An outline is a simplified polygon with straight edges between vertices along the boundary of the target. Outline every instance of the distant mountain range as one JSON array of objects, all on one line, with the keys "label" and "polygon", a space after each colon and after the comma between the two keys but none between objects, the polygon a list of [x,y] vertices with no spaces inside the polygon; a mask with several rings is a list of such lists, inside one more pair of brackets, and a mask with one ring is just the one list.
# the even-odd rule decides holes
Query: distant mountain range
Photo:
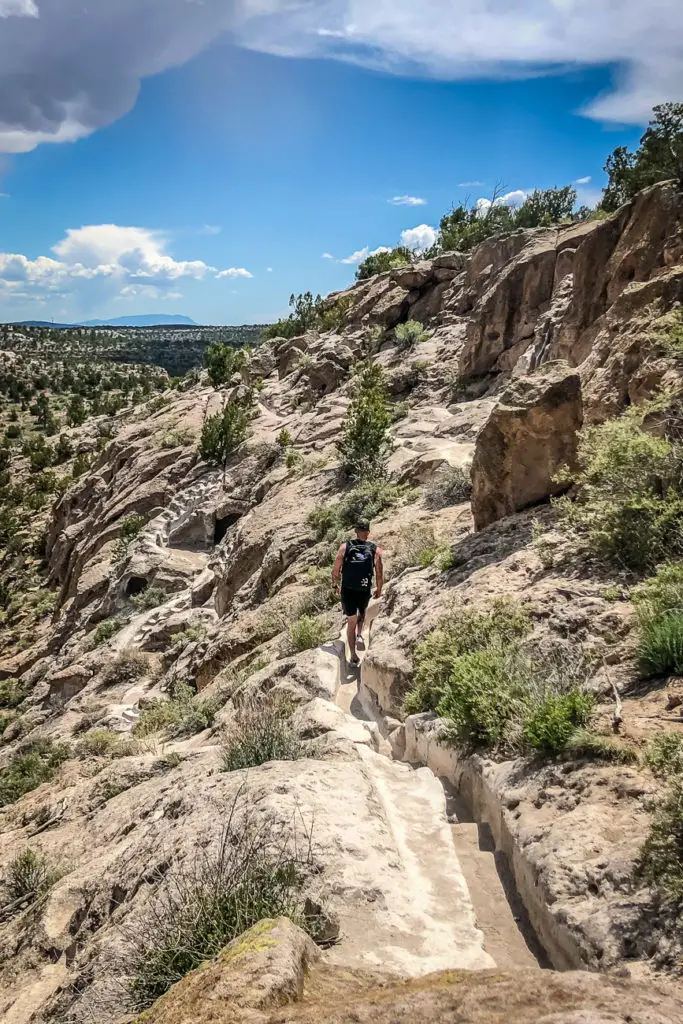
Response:
[{"label": "distant mountain range", "polygon": [[18,322],[13,326],[21,326],[51,328],[96,327],[144,327],[167,326],[199,326],[190,318],[182,315],[148,314],[149,315],[126,316],[108,320],[93,320],[71,324],[65,324],[42,321],[26,321]]}]

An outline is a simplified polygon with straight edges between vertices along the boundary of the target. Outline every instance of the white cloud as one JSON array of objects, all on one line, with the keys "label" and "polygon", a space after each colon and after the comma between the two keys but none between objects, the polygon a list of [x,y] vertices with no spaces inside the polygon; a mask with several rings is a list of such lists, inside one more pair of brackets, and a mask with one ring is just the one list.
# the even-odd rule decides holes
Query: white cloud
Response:
[{"label": "white cloud", "polygon": [[472,187],[479,187],[484,185],[485,183],[482,181],[473,180],[475,181],[467,181],[458,183],[457,187],[461,188]]},{"label": "white cloud", "polygon": [[592,179],[591,176],[585,176],[575,180],[575,184],[582,185],[586,185],[590,183]]},{"label": "white cloud", "polygon": [[332,261],[336,258],[331,254],[327,252],[323,253],[321,258],[327,260],[332,260]]},{"label": "white cloud", "polygon": [[[523,204],[527,197],[527,192],[520,190],[514,190],[497,198],[494,205],[499,206],[507,206],[511,208],[518,208]],[[481,198],[476,201],[475,206],[480,216],[484,216],[492,205],[491,201],[487,198]]]},{"label": "white cloud", "polygon": [[199,233],[203,235],[212,236],[219,235],[222,231],[222,227],[218,225],[204,224]]},{"label": "white cloud", "polygon": [[230,35],[239,45],[284,56],[324,57],[355,62],[396,74],[425,74],[444,79],[522,77],[577,65],[616,68],[613,89],[597,97],[586,110],[591,117],[642,124],[655,102],[679,99],[683,91],[683,4],[678,0],[465,0],[331,0],[113,0],[0,0],[0,152],[25,152],[44,142],[65,142],[79,139],[125,115],[135,104],[142,79],[184,63],[220,37]]},{"label": "white cloud", "polygon": [[38,17],[39,13],[34,0],[0,0],[0,18],[9,18],[10,16],[27,17]]},{"label": "white cloud", "polygon": [[253,278],[253,274],[243,268],[231,268],[221,271],[216,274],[216,279],[235,278]]},{"label": "white cloud", "polygon": [[269,267],[265,269],[267,273],[271,273],[273,272],[273,268],[272,267]]},{"label": "white cloud", "polygon": [[15,297],[19,288],[28,291],[37,302],[47,295],[77,293],[84,302],[116,295],[161,297],[175,294],[174,287],[180,279],[201,280],[208,276],[218,279],[228,277],[252,277],[246,269],[236,268],[220,271],[199,260],[177,261],[166,252],[168,241],[162,233],[143,228],[105,224],[69,229],[64,238],[52,248],[56,258],[41,255],[32,260],[21,254],[0,253],[0,286]]},{"label": "white cloud", "polygon": [[421,252],[432,246],[436,242],[437,236],[437,232],[433,227],[423,224],[411,229],[403,231],[401,238],[401,244],[416,251]]},{"label": "white cloud", "polygon": [[365,247],[355,252],[349,256],[340,260],[341,264],[354,265],[359,264],[372,255],[377,255],[384,252],[390,252],[392,248],[381,246],[374,250],[370,250],[368,246]]},{"label": "white cloud", "polygon": [[423,198],[410,196],[411,195],[405,195],[401,196],[396,196],[387,201],[391,204],[397,206],[407,206],[414,207],[426,205],[427,200]]}]

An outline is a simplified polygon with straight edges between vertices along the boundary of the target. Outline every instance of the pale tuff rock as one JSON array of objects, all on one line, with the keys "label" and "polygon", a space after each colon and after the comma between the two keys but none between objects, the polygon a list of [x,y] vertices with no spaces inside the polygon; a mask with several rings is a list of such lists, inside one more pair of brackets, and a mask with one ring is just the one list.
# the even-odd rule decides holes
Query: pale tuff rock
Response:
[{"label": "pale tuff rock", "polygon": [[514,380],[503,393],[477,437],[472,466],[472,509],[476,528],[480,529],[505,516],[546,499],[549,495],[561,492],[563,484],[555,481],[559,469],[573,466],[576,458],[577,434],[583,419],[580,376],[562,361],[546,364],[529,376]]},{"label": "pale tuff rock", "polygon": [[434,973],[416,982],[398,982],[367,971],[349,972],[327,964],[304,933],[285,919],[262,922],[228,946],[218,959],[193,972],[153,1006],[136,1024],[219,1024],[279,1024],[283,1021],[313,1024],[324,1019],[329,1024],[432,1024],[436,1021],[451,1024],[466,1020],[472,1024],[527,1024],[532,1018],[543,1024],[671,1024],[679,1019],[683,1005],[673,990],[654,989],[644,992],[640,986],[618,979],[599,979],[587,973],[546,974],[532,970]]},{"label": "pale tuff rock", "polygon": [[[643,768],[584,761],[545,765],[460,759],[435,739],[433,722],[405,721],[404,698],[412,683],[414,649],[450,607],[483,605],[501,595],[527,603],[537,637],[604,652],[609,660],[592,678],[601,728],[610,729],[614,691],[633,679],[630,603],[603,594],[610,581],[579,577],[567,561],[572,543],[549,534],[550,565],[532,545],[533,522],[551,530],[546,502],[563,463],[572,464],[580,420],[595,422],[679,379],[678,365],[649,344],[654,322],[682,300],[681,196],[668,184],[648,190],[609,221],[513,234],[485,242],[469,255],[449,254],[360,283],[345,293],[351,304],[337,332],[266,343],[253,355],[252,368],[263,377],[249,441],[233,455],[224,474],[199,462],[194,441],[167,449],[178,431],[197,438],[206,415],[218,412],[239,381],[214,391],[203,382],[169,396],[164,409],[132,415],[82,478],[56,503],[47,549],[51,581],[62,588],[54,618],[3,656],[0,679],[17,679],[31,691],[2,738],[0,772],[23,743],[44,736],[77,746],[85,730],[113,728],[125,741],[151,701],[168,698],[172,682],[189,682],[205,700],[223,696],[214,728],[181,740],[159,734],[120,759],[73,755],[51,780],[0,812],[0,872],[29,845],[64,872],[45,900],[0,924],[0,1015],[10,1024],[76,1022],[111,1024],[122,1016],[120,1003],[101,1015],[103,988],[117,962],[123,932],[143,915],[152,868],[174,869],[211,838],[245,780],[263,815],[281,822],[294,813],[312,823],[316,870],[307,897],[339,920],[339,942],[315,966],[309,941],[281,921],[269,932],[238,980],[221,957],[175,990],[147,1015],[156,1024],[298,1020],[405,1022],[472,1020],[476,1024],[572,1024],[631,1019],[634,1024],[660,1024],[682,1018],[680,1005],[660,989],[615,978],[528,971],[490,973],[493,945],[471,897],[474,884],[448,830],[475,823],[449,819],[438,775],[451,777],[497,842],[497,863],[507,862],[554,966],[622,969],[638,975],[680,959],[679,939],[664,929],[648,888],[632,888],[633,865],[648,826],[654,781]],[[353,366],[372,351],[386,370],[395,418],[389,481],[419,488],[372,524],[385,553],[387,581],[380,605],[369,608],[361,686],[341,651],[341,614],[318,593],[340,538],[316,541],[306,521],[311,510],[340,498],[336,442],[349,404]],[[234,721],[233,696],[285,698],[308,757],[233,773],[221,772],[221,732]],[[671,685],[644,698],[624,698],[625,720],[639,742],[664,720]],[[322,600],[326,644],[294,655],[289,626]],[[392,328],[411,317],[423,321],[429,339],[399,351]],[[141,676],[117,681],[107,671],[128,652],[149,652]],[[444,561],[404,557],[406,543],[431,531]],[[141,612],[129,599],[151,586],[162,589],[163,604]],[[284,429],[293,438],[296,464],[288,466],[277,439]],[[131,514],[142,518],[138,535],[121,545],[122,525]],[[115,616],[113,636],[94,648],[94,628]],[[445,498],[437,491],[453,471],[465,488]],[[399,987],[376,970],[420,978]],[[413,770],[403,762],[428,762],[435,772]],[[470,464],[474,493],[471,506],[465,491]]]}]

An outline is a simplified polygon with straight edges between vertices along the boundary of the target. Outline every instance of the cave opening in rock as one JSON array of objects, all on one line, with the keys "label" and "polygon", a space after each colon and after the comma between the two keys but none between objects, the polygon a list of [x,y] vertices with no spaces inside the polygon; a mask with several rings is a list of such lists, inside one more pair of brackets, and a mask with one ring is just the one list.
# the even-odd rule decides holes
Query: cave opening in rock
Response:
[{"label": "cave opening in rock", "polygon": [[214,545],[216,546],[220,544],[225,537],[229,528],[239,520],[240,514],[233,513],[220,518],[216,518],[214,530]]},{"label": "cave opening in rock", "polygon": [[146,578],[138,576],[132,576],[129,580],[126,587],[126,596],[128,597],[135,596],[142,593],[143,591],[147,589],[148,583]]}]

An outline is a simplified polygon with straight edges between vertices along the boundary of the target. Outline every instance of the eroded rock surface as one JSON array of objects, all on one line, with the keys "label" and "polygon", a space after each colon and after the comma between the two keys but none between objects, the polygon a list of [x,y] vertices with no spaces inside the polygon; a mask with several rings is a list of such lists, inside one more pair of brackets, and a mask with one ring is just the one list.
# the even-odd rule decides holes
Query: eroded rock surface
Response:
[{"label": "eroded rock surface", "polygon": [[[313,948],[290,925],[277,924],[285,953],[264,970],[251,962],[241,996],[231,952],[193,978],[149,1012],[158,1024],[211,1020],[321,1020],[387,1020],[541,1021],[554,1024],[627,1020],[651,1024],[677,1019],[681,1007],[647,980],[655,971],[677,969],[681,935],[648,886],[634,883],[634,869],[660,785],[646,767],[571,759],[561,764],[464,758],[440,739],[438,722],[405,718],[404,699],[413,679],[414,648],[452,604],[479,605],[503,595],[525,603],[539,641],[598,651],[600,657],[591,681],[602,731],[611,729],[615,688],[624,696],[623,740],[638,748],[657,728],[680,729],[677,681],[634,694],[632,611],[619,580],[577,571],[542,502],[555,491],[554,474],[574,457],[577,429],[645,400],[661,385],[680,385],[680,365],[651,341],[656,322],[682,301],[681,194],[667,183],[646,191],[607,222],[512,234],[358,284],[344,294],[347,310],[334,333],[267,342],[253,355],[252,370],[262,376],[250,436],[222,473],[199,462],[194,439],[167,449],[168,433],[197,437],[205,416],[220,409],[242,377],[215,391],[204,380],[126,418],[85,475],[55,504],[47,546],[49,580],[57,589],[55,611],[29,636],[9,638],[1,650],[0,679],[19,683],[21,700],[0,747],[0,771],[6,772],[25,744],[41,738],[69,744],[69,756],[43,784],[0,810],[0,875],[28,847],[60,874],[47,894],[32,905],[0,899],[0,1014],[8,1024],[117,1023],[128,1010],[117,973],[124,934],[144,917],[155,869],[172,872],[212,841],[237,794],[246,786],[264,815],[279,823],[299,814],[312,828],[315,867],[306,895],[329,909],[336,943],[315,966]],[[321,586],[339,540],[333,533],[319,541],[306,520],[312,510],[340,499],[336,444],[349,404],[354,363],[372,354],[385,367],[394,418],[390,482],[406,486],[401,500],[377,517],[372,530],[384,549],[388,580],[381,604],[374,604],[360,683],[339,642],[341,617]],[[243,698],[286,700],[305,757],[224,773],[221,745]],[[199,724],[184,736],[158,732],[126,747],[145,712],[170,696],[181,683],[219,705],[213,725]],[[299,652],[289,627],[303,613],[320,615],[323,643]],[[516,927],[505,885],[526,901],[531,933],[519,918],[515,943],[506,948],[495,918]],[[412,316],[424,321],[428,339],[399,351],[392,329]],[[80,743],[104,728],[125,745],[114,755]],[[535,958],[561,969],[587,967],[594,976],[526,971]],[[495,895],[481,916],[471,891],[484,877]],[[411,541],[432,535],[438,559],[411,554]],[[470,813],[447,798],[436,776],[452,779]],[[536,519],[548,532],[543,551],[533,542]],[[492,873],[478,872],[477,857],[495,857]],[[490,971],[500,962],[521,968],[516,975]],[[460,841],[468,828],[481,829],[468,848]],[[420,980],[378,980],[377,970]]]},{"label": "eroded rock surface", "polygon": [[506,388],[477,436],[472,467],[472,509],[476,528],[480,529],[507,515],[540,502],[561,491],[564,485],[556,480],[559,469],[573,467],[576,459],[577,433],[582,426],[583,416],[580,375],[565,363],[559,361],[547,364],[528,376],[516,379]]}]

